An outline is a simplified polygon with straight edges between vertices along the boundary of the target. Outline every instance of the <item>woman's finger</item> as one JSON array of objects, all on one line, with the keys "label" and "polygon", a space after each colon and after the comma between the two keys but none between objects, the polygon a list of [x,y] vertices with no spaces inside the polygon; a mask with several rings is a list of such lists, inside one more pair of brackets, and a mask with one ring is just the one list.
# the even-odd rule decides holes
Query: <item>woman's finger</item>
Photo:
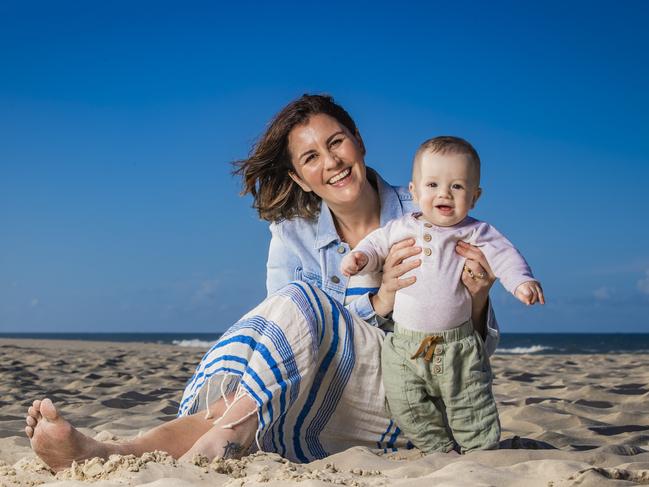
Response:
[{"label": "woman's finger", "polygon": [[475,276],[478,276],[482,274],[486,274],[485,270],[480,263],[475,261],[469,260],[468,259],[465,263],[465,268],[464,270]]},{"label": "woman's finger", "polygon": [[388,275],[389,278],[398,278],[400,277],[409,271],[421,265],[421,259],[413,259],[413,260],[399,264],[393,267]]},{"label": "woman's finger", "polygon": [[398,290],[409,286],[415,283],[416,282],[416,278],[415,276],[411,276],[411,277],[400,279],[397,280],[397,286],[396,290]]},{"label": "woman's finger", "polygon": [[408,238],[403,240],[402,240],[392,245],[390,249],[389,254],[394,252],[414,246],[415,242],[415,238]]},{"label": "woman's finger", "polygon": [[474,280],[485,280],[489,282],[496,280],[494,276],[478,262],[469,260],[465,261],[465,267],[463,271],[463,277],[466,276]]},{"label": "woman's finger", "polygon": [[412,238],[407,238],[405,239],[400,241],[392,245],[391,250],[394,249],[396,250],[414,245],[416,239]]},{"label": "woman's finger", "polygon": [[405,259],[412,256],[419,254],[421,251],[421,247],[409,246],[402,248],[395,249],[396,244],[392,248],[388,256],[385,261],[384,266],[385,267],[389,268],[399,264]]},{"label": "woman's finger", "polygon": [[[479,264],[491,279],[495,279],[495,276],[489,265],[485,256],[479,248],[463,242],[459,242],[455,249],[459,254],[467,259],[466,264],[470,266],[474,264]],[[476,270],[473,266],[470,270]],[[464,244],[461,247],[460,243]]]},{"label": "woman's finger", "polygon": [[468,259],[476,261],[480,261],[484,258],[484,254],[482,252],[479,248],[462,241],[459,241],[456,246],[456,252]]}]

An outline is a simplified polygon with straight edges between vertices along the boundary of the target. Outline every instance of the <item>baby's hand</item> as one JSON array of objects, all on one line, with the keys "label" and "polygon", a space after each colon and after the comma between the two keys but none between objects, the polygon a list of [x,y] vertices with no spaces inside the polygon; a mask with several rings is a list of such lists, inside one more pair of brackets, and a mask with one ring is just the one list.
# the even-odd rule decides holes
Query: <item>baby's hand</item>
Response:
[{"label": "baby's hand", "polygon": [[345,257],[343,259],[341,263],[341,270],[345,276],[351,276],[356,274],[362,270],[366,266],[368,262],[368,257],[364,253],[360,252],[351,252]]},{"label": "baby's hand", "polygon": [[535,281],[529,281],[522,284],[517,287],[514,293],[517,298],[522,302],[527,305],[532,305],[536,303],[545,304],[544,294],[541,286],[539,282]]}]

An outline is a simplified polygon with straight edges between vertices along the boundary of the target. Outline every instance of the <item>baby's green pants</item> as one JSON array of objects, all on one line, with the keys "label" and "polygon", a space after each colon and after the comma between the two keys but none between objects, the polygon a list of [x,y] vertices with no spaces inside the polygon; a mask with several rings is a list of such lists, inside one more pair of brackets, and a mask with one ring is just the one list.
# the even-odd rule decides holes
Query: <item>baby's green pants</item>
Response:
[{"label": "baby's green pants", "polygon": [[[455,442],[463,452],[479,449],[492,449],[497,447],[500,436],[500,425],[496,406],[491,387],[491,371],[482,340],[469,321],[456,328],[437,333],[420,332],[406,329],[396,324],[394,332],[387,335],[382,351],[382,372],[389,413],[408,439],[423,452],[442,451],[447,452],[455,448]],[[411,358],[418,351],[422,352],[422,356]]]}]

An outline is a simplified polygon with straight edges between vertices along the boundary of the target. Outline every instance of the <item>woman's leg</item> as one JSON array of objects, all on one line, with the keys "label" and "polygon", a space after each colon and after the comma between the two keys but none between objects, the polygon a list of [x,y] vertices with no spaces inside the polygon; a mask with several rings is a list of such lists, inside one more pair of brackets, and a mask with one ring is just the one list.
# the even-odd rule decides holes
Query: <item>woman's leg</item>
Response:
[{"label": "woman's leg", "polygon": [[[56,471],[69,467],[73,461],[80,461],[94,457],[106,458],[113,454],[133,454],[138,456],[144,453],[157,450],[166,451],[175,458],[179,458],[188,452],[201,439],[202,448],[193,449],[193,453],[201,453],[211,458],[219,455],[228,441],[246,449],[250,446],[257,426],[256,416],[252,416],[242,423],[230,430],[224,430],[212,424],[215,418],[222,416],[226,409],[223,399],[216,400],[210,407],[212,418],[206,420],[204,412],[180,417],[156,427],[135,439],[117,443],[97,441],[81,433],[62,417],[49,399],[35,401],[28,411],[25,430],[34,451],[46,464]],[[250,406],[242,401],[240,407],[229,409],[226,421],[235,422],[243,416],[243,406]],[[216,444],[222,446],[210,448],[209,438]],[[211,429],[215,430],[210,437],[203,438]]]},{"label": "woman's leg", "polygon": [[239,458],[247,454],[255,438],[258,424],[256,403],[248,396],[244,395],[232,405],[214,425],[201,436],[181,458],[181,460],[191,460],[197,453],[212,459],[217,457],[226,458]]}]

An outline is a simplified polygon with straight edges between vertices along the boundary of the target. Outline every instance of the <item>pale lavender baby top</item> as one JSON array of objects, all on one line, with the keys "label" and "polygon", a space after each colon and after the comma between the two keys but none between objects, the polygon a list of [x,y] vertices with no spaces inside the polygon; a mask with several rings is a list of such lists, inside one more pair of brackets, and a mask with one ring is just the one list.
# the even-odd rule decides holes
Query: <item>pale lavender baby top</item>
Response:
[{"label": "pale lavender baby top", "polygon": [[365,253],[370,260],[361,273],[375,273],[379,283],[381,269],[392,245],[406,238],[416,238],[416,246],[422,246],[422,253],[414,257],[422,260],[421,266],[405,274],[403,278],[416,276],[416,283],[396,292],[393,316],[394,321],[404,328],[420,331],[434,332],[454,328],[471,319],[471,295],[460,281],[465,259],[455,252],[456,243],[461,240],[476,246],[481,249],[495,274],[507,290],[513,293],[520,284],[534,280],[531,270],[522,255],[505,237],[489,224],[470,217],[451,227],[440,227],[423,220],[420,212],[407,214],[390,222],[366,236],[353,250]]}]

